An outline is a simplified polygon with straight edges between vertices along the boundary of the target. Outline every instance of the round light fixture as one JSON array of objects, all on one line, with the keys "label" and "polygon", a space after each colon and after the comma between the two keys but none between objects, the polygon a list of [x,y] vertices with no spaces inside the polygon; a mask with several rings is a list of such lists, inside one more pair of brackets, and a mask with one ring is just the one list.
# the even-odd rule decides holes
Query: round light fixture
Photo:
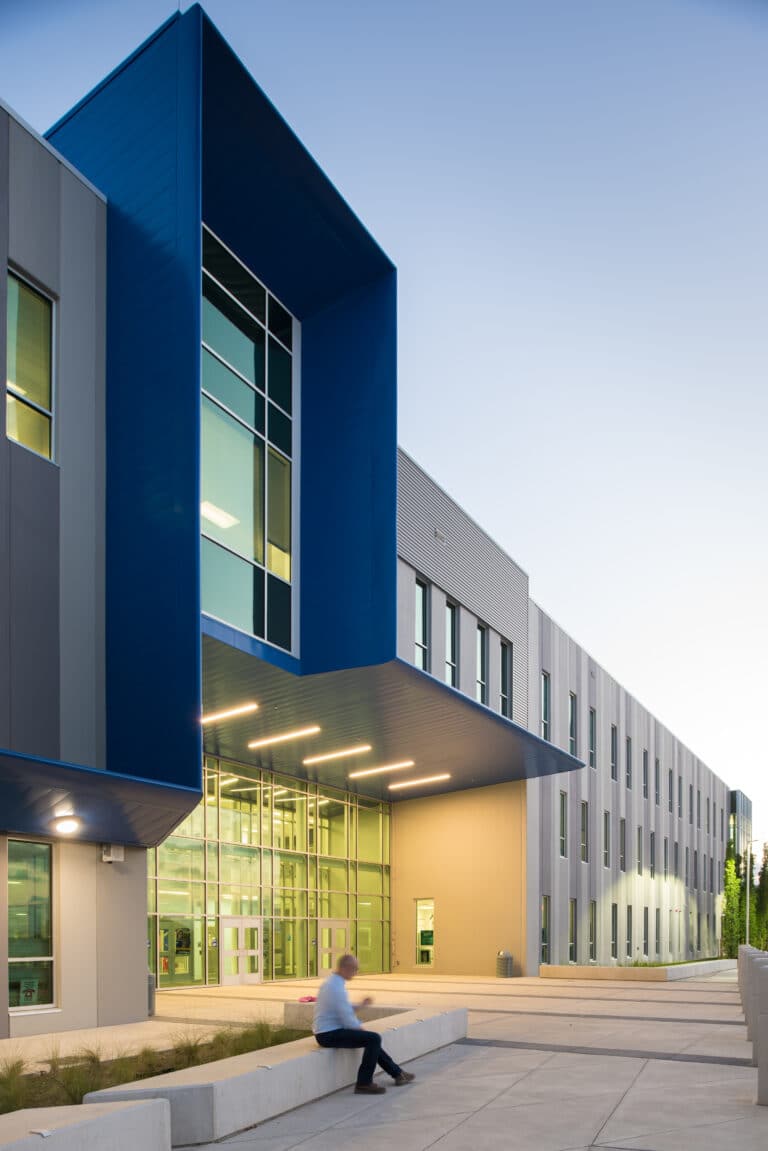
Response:
[{"label": "round light fixture", "polygon": [[54,820],[52,826],[55,831],[66,836],[74,833],[80,828],[80,821],[72,816],[63,816]]}]

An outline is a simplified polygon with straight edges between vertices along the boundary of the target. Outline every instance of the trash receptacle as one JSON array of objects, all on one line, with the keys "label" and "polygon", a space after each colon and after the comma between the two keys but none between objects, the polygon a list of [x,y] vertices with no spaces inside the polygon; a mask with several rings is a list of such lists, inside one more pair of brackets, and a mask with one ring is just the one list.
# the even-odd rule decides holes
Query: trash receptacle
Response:
[{"label": "trash receptacle", "polygon": [[513,956],[508,950],[502,950],[497,953],[496,964],[496,976],[500,978],[508,978],[513,976]]},{"label": "trash receptacle", "polygon": [[156,982],[156,977],[152,971],[148,971],[148,1017],[155,1017],[155,1012]]}]

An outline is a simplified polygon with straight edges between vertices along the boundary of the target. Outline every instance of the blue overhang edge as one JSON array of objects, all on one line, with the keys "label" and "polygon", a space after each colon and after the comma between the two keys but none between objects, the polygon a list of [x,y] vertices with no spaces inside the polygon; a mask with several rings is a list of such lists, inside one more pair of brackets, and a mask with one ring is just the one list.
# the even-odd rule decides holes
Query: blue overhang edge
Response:
[{"label": "blue overhang edge", "polygon": [[3,826],[6,833],[51,837],[57,836],[53,821],[69,812],[79,820],[80,828],[68,840],[145,847],[154,846],[161,842],[201,800],[200,790],[116,774],[103,770],[41,758],[0,749],[0,809],[3,813]]},{"label": "blue overhang edge", "polygon": [[[205,635],[203,639],[204,709],[208,714],[251,699],[259,704],[258,712],[204,727],[204,751],[255,769],[261,768],[391,801],[540,777],[583,768],[583,762],[433,677],[399,659],[380,664],[309,675],[296,675]],[[314,725],[322,730],[309,737],[249,750],[248,742]],[[302,760],[340,749],[369,744],[372,750],[360,755],[308,766]],[[391,774],[350,779],[350,773],[374,766],[412,760],[414,767]],[[450,779],[392,792],[389,784],[430,775],[448,775]]]}]

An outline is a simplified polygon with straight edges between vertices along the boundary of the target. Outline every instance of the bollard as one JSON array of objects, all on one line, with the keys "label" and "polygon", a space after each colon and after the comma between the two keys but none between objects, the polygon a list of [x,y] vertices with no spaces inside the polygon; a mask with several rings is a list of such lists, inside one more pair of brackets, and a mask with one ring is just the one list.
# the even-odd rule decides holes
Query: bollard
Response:
[{"label": "bollard", "polygon": [[758,1020],[758,1047],[763,1053],[762,1059],[758,1060],[757,1095],[757,1105],[768,1106],[768,1013],[762,1013]]},{"label": "bollard", "polygon": [[749,994],[745,1001],[745,1011],[747,1022],[747,1036],[755,1042],[756,1038],[757,1019],[760,1011],[759,1002],[759,976],[763,967],[768,961],[768,954],[755,950],[749,961]]},{"label": "bollard", "polygon": [[[760,958],[754,961],[752,984],[752,997],[750,1005],[750,1014],[753,1052],[752,1061],[753,1066],[759,1066],[759,1018],[761,1014],[768,1014],[768,954],[760,952]],[[764,1054],[768,1056],[768,1051],[763,1047]]]}]

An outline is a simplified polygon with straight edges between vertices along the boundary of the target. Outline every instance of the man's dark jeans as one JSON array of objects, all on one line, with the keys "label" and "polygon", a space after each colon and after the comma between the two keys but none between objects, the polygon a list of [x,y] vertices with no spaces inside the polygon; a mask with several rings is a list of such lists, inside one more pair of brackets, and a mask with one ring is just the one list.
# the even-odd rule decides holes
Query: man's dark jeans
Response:
[{"label": "man's dark jeans", "polygon": [[378,1033],[361,1029],[341,1028],[314,1035],[318,1044],[328,1048],[365,1048],[357,1077],[357,1085],[371,1084],[376,1063],[388,1074],[394,1078],[400,1074],[401,1069],[381,1047],[381,1037]]}]

